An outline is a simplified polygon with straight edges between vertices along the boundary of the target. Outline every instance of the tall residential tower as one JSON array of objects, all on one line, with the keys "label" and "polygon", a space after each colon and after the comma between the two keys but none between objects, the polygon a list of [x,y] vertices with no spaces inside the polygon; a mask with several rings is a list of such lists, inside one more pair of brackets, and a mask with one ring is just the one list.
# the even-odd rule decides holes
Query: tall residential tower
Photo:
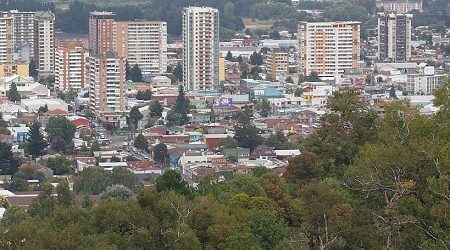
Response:
[{"label": "tall residential tower", "polygon": [[413,15],[411,14],[400,14],[394,11],[387,11],[383,13],[378,13],[378,59],[382,61],[403,62],[408,61],[411,57],[411,32],[412,26],[411,26]]},{"label": "tall residential tower", "polygon": [[187,91],[210,90],[219,84],[219,10],[207,7],[189,7],[184,9],[183,14],[183,52],[183,82]]},{"label": "tall residential tower", "polygon": [[125,57],[131,67],[136,64],[138,64],[143,74],[162,74],[166,72],[167,68],[167,24],[164,22],[160,22],[140,20],[136,21],[116,22],[115,40],[116,46],[115,50],[119,57]]},{"label": "tall residential tower", "polygon": [[91,12],[89,19],[89,43],[90,53],[94,54],[102,54],[114,51],[114,24],[115,14],[111,12]]},{"label": "tall residential tower", "polygon": [[34,26],[34,57],[36,61],[39,75],[43,75],[54,74],[55,47],[54,45],[55,37],[55,17],[54,13],[47,11],[38,11],[35,13]]},{"label": "tall residential tower", "polygon": [[298,29],[299,57],[299,73],[305,75],[310,75],[313,71],[317,72],[320,77],[325,78],[333,78],[343,73],[345,69],[350,69],[359,68],[360,52],[360,22],[317,22],[313,23],[305,22],[300,22]]}]

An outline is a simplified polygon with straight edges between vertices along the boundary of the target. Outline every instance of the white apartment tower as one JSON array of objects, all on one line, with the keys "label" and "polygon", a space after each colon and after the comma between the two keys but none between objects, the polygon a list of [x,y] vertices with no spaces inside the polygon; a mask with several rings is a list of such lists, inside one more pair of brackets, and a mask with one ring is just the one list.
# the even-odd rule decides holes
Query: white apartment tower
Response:
[{"label": "white apartment tower", "polygon": [[13,28],[14,22],[12,17],[0,17],[0,64],[6,64],[11,63],[13,62],[14,42],[14,35]]},{"label": "white apartment tower", "polygon": [[119,57],[122,57],[126,59],[131,67],[136,64],[138,64],[143,74],[162,74],[166,72],[167,68],[167,22],[160,22],[139,20],[137,21],[115,22],[115,50]]},{"label": "white apartment tower", "polygon": [[88,54],[87,50],[85,48],[76,46],[74,43],[71,43],[66,46],[59,47],[56,51],[55,56],[55,86],[59,88],[60,91],[67,91],[70,89],[77,91],[77,92],[85,88],[85,77],[86,61]]},{"label": "white apartment tower", "polygon": [[411,57],[411,32],[412,26],[411,26],[413,15],[411,14],[400,14],[394,11],[387,11],[383,13],[378,13],[378,59],[382,61],[401,62],[408,61]]},{"label": "white apartment tower", "polygon": [[183,82],[187,91],[212,90],[219,82],[219,10],[207,7],[188,7],[183,10],[183,35]]},{"label": "white apartment tower", "polygon": [[331,79],[343,73],[345,69],[352,69],[359,68],[360,52],[360,22],[299,22],[298,31],[299,55],[299,73],[305,75],[310,75],[313,71],[317,72],[320,77],[327,79]]},{"label": "white apartment tower", "polygon": [[125,80],[125,61],[121,58],[110,52],[99,55],[89,56],[87,64],[87,80],[89,85],[90,91],[89,90],[90,100],[89,107],[91,111],[98,112],[106,111],[115,112],[121,112],[125,110],[125,86],[124,88]]},{"label": "white apartment tower", "polygon": [[55,49],[54,45],[55,37],[54,35],[55,31],[55,16],[52,12],[46,11],[39,11],[35,12],[34,27],[34,33],[35,31],[34,40],[34,57],[36,61],[39,75],[46,75],[54,73]]}]

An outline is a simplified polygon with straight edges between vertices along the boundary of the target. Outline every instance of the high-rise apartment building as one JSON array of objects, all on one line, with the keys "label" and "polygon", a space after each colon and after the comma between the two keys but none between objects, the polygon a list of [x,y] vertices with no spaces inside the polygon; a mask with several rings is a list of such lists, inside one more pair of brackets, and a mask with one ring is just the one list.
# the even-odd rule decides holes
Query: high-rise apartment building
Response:
[{"label": "high-rise apartment building", "polygon": [[55,85],[60,89],[58,90],[67,91],[70,89],[76,90],[77,92],[85,88],[85,79],[86,59],[88,54],[85,48],[77,46],[73,43],[57,48],[55,55]]},{"label": "high-rise apartment building", "polygon": [[343,73],[345,69],[350,69],[359,68],[360,52],[360,22],[300,22],[298,28],[299,58],[299,73],[305,75],[310,75],[313,71],[317,72],[320,77],[325,78],[332,78]]},{"label": "high-rise apartment building", "polygon": [[383,61],[402,62],[408,61],[411,57],[411,32],[412,26],[411,26],[413,15],[411,14],[400,14],[394,11],[389,11],[382,13],[378,13],[378,59]]},{"label": "high-rise apartment building", "polygon": [[7,12],[0,12],[0,16],[7,17],[12,17],[14,22],[14,47],[21,47],[25,46],[29,48],[29,56],[34,58],[34,24],[35,12],[26,12],[15,10],[11,10]]},{"label": "high-rise apartment building", "polygon": [[285,76],[289,74],[289,52],[285,50],[279,49],[274,49],[269,51],[268,51],[266,59],[267,73],[267,74],[271,76],[275,79],[277,76],[281,75],[285,75]]},{"label": "high-rise apartment building", "polygon": [[144,21],[140,21],[115,22],[115,50],[119,57],[126,58],[130,66],[138,64],[144,75],[145,74],[162,74],[166,72],[167,68],[167,26],[166,22]]},{"label": "high-rise apartment building", "polygon": [[107,111],[114,112],[121,112],[125,110],[125,86],[124,88],[125,80],[125,61],[121,58],[110,52],[99,55],[89,56],[87,64],[87,79],[90,89],[89,93],[90,97],[90,102],[89,107],[92,111],[97,112]]},{"label": "high-rise apartment building", "polygon": [[111,12],[91,12],[89,19],[89,43],[90,53],[95,54],[103,54],[114,51],[114,24],[115,14]]},{"label": "high-rise apartment building", "polygon": [[54,13],[47,11],[39,11],[35,12],[34,27],[34,56],[39,74],[41,75],[54,74],[55,49],[54,43],[55,39],[55,17]]},{"label": "high-rise apartment building", "polygon": [[12,17],[0,17],[0,64],[10,64],[13,62],[14,42],[14,22]]},{"label": "high-rise apartment building", "polygon": [[212,89],[219,84],[219,10],[207,7],[189,7],[184,9],[183,14],[183,48],[183,80],[185,85],[185,89],[189,91],[206,90]]}]

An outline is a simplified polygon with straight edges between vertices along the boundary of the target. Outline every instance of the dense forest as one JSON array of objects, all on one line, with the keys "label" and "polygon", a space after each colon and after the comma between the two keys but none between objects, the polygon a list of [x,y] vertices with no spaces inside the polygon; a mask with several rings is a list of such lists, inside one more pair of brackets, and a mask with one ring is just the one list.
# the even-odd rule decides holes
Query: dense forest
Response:
[{"label": "dense forest", "polygon": [[[218,182],[217,175],[206,176],[195,189],[190,187],[177,172],[170,170],[157,179],[153,189],[144,189],[138,186],[128,173],[114,170],[110,173],[99,168],[90,168],[75,177],[74,193],[80,194],[100,194],[101,201],[95,205],[86,197],[83,202],[74,203],[74,195],[63,181],[55,190],[45,183],[42,187],[43,192],[26,211],[1,200],[1,206],[8,207],[0,224],[0,249],[250,249],[448,249],[450,242],[450,78],[446,85],[436,91],[434,104],[441,109],[436,115],[429,117],[421,114],[406,102],[398,100],[388,104],[382,117],[367,108],[356,92],[348,90],[336,93],[329,102],[332,112],[323,116],[320,130],[300,143],[302,154],[292,159],[283,176],[262,167],[255,168],[252,175],[221,173],[227,180]],[[51,196],[54,191],[58,196]]]},{"label": "dense forest", "polygon": [[[118,20],[148,19],[153,20],[162,20],[168,22],[168,31],[171,36],[179,36],[181,32],[181,13],[183,8],[187,6],[210,6],[220,9],[221,40],[229,40],[235,33],[244,29],[244,18],[255,19],[273,20],[276,22],[273,28],[277,30],[283,29],[295,32],[297,28],[295,21],[321,21],[325,20],[338,21],[350,20],[363,22],[363,38],[365,30],[374,26],[374,20],[367,15],[376,13],[375,0],[346,0],[333,3],[320,3],[312,1],[304,1],[299,5],[299,10],[318,8],[324,10],[323,18],[315,18],[303,11],[298,11],[296,7],[291,4],[290,0],[274,0],[269,3],[265,0],[172,0],[155,0],[134,3],[133,1],[119,5],[107,4],[97,5],[87,1],[70,1],[65,8],[57,8],[54,3],[48,3],[44,0],[0,0],[0,10],[18,9],[23,10],[50,10],[56,12],[58,30],[68,33],[88,33],[88,12],[96,10],[104,10],[116,12]],[[442,21],[450,22],[450,5],[447,0],[426,1],[424,5],[432,13],[416,13],[419,19],[415,19],[414,25],[427,25]]]}]

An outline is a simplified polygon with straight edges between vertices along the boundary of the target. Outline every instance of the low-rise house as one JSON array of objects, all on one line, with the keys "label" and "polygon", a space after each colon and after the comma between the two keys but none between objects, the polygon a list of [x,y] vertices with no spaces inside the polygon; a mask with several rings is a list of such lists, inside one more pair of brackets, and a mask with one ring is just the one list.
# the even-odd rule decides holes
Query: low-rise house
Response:
[{"label": "low-rise house", "polygon": [[227,157],[231,156],[236,157],[239,159],[248,159],[250,156],[250,149],[248,148],[241,148],[240,147],[236,148],[222,149],[222,153],[223,153],[225,157]]},{"label": "low-rise house", "polygon": [[256,147],[251,154],[251,158],[252,157],[256,159],[269,159],[277,157],[274,151],[273,148],[269,147],[265,145],[260,145]]}]

